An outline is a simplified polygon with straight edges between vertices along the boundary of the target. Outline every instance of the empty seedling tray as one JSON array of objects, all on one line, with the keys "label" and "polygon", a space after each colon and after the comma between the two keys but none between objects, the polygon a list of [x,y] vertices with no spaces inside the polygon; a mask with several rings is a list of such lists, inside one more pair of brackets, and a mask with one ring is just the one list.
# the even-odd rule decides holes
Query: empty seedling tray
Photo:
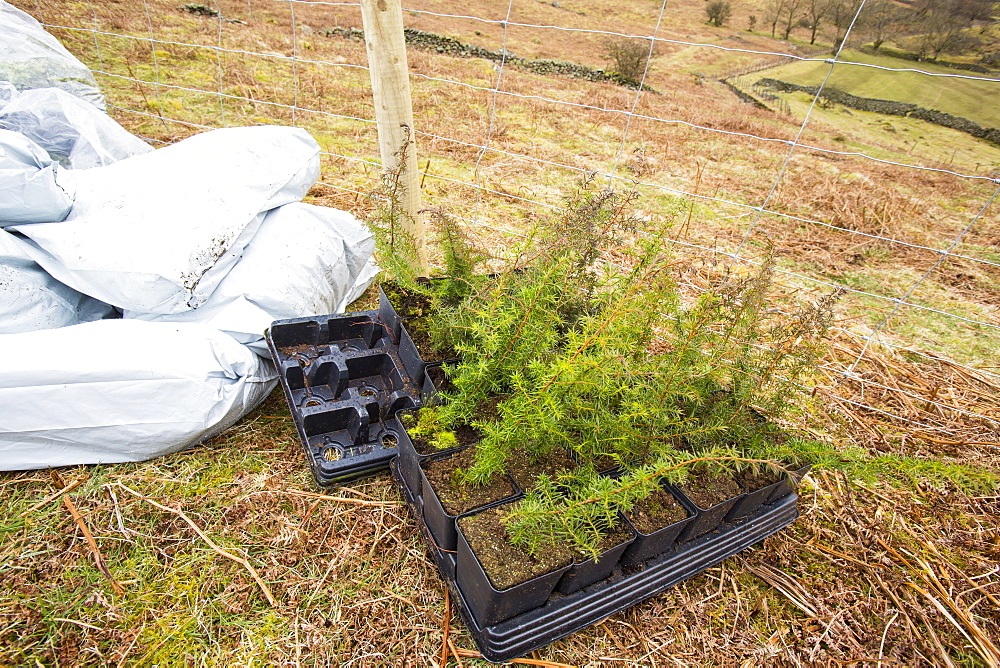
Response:
[{"label": "empty seedling tray", "polygon": [[383,298],[379,309],[339,315],[326,315],[275,321],[267,332],[267,342],[279,372],[280,382],[316,483],[321,487],[333,486],[384,470],[396,452],[397,434],[402,430],[395,418],[396,411],[420,406],[425,363],[420,359],[390,304]]}]

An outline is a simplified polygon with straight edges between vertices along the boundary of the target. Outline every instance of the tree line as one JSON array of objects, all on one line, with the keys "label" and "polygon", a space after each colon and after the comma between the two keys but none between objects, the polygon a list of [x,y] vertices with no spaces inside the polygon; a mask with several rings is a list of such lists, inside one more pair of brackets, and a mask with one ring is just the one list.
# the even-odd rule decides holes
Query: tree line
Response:
[{"label": "tree line", "polygon": [[[762,0],[760,15],[750,14],[748,29],[754,31],[760,23],[765,29],[769,26],[771,36],[787,40],[795,30],[808,30],[813,45],[822,29],[834,34],[834,47],[839,47],[850,30],[851,37],[871,43],[876,52],[890,37],[921,58],[935,60],[943,53],[964,53],[981,46],[990,27],[997,22],[997,4],[992,0],[898,0],[848,0]],[[717,26],[723,25],[732,15],[732,4],[727,0],[710,0],[705,7],[709,22]]]}]

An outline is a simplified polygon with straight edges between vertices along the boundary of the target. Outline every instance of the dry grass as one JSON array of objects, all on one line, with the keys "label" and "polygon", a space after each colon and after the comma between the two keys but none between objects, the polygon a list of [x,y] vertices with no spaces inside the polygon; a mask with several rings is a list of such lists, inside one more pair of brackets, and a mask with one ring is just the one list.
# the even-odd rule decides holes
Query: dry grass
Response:
[{"label": "dry grass", "polygon": [[[289,664],[427,665],[439,655],[443,641],[445,604],[441,586],[392,483],[382,476],[326,496],[311,493],[295,434],[280,392],[276,394],[231,432],[191,451],[144,464],[64,470],[64,481],[83,483],[62,495],[73,500],[122,593],[93,565],[94,550],[56,498],[48,476],[31,473],[4,477],[4,532],[0,550],[6,592],[0,599],[1,656],[9,663],[174,663],[186,656],[193,664]],[[987,663],[989,640],[1000,632],[1000,585],[995,565],[1000,555],[996,497],[970,498],[945,485],[851,482],[820,472],[806,481],[800,521],[747,553],[623,613],[539,651],[535,659],[580,665],[605,665],[619,660],[641,665],[817,664],[881,660],[890,665]],[[998,446],[970,440],[986,437],[982,425],[967,425],[969,443],[944,448],[955,461],[996,461]],[[882,446],[909,450],[921,446],[940,457],[940,445],[918,433],[908,443],[882,439]],[[459,620],[450,621],[450,639],[455,648],[474,648]],[[866,415],[853,430],[880,433],[883,427]]]},{"label": "dry grass", "polygon": [[[451,665],[478,665],[461,621],[448,618],[442,587],[392,483],[384,475],[319,497],[312,489],[288,411],[278,392],[238,426],[198,448],[152,462],[62,470],[62,485],[39,472],[0,475],[0,574],[0,664],[136,664],[429,665],[448,647]],[[888,469],[874,480],[849,480],[821,471],[806,479],[799,522],[755,548],[644,603],[539,651],[533,660],[578,665],[997,665],[1000,630],[1000,498],[943,481],[960,466],[997,474],[1000,452],[996,330],[911,308],[901,309],[884,328],[850,375],[844,375],[863,350],[863,339],[893,310],[893,302],[852,292],[841,301],[841,318],[816,395],[803,409],[815,433],[867,452],[912,458],[914,480]],[[541,77],[505,67],[500,88],[529,98],[500,95],[494,117],[491,92],[413,78],[424,201],[481,223],[473,228],[482,246],[501,249],[509,240],[499,229],[526,230],[584,169],[606,170],[639,181],[641,214],[675,221],[677,241],[732,252],[753,224],[748,253],[765,237],[775,243],[782,268],[892,299],[930,268],[939,255],[911,246],[946,247],[986,203],[995,185],[797,148],[768,207],[807,221],[757,214],[724,201],[761,206],[790,153],[788,145],[639,118],[624,126],[636,92],[605,84]],[[361,27],[355,8],[295,4],[296,56],[318,64],[181,45],[144,43],[152,30],[157,39],[265,54],[293,55],[289,4],[267,0],[218,0],[224,15],[246,25],[181,13],[173,0],[87,3],[18,0],[17,4],[53,23],[131,35],[132,39],[66,30],[52,31],[99,74],[118,121],[155,142],[173,142],[209,126],[293,122],[310,130],[325,150],[322,182],[309,194],[312,201],[364,214],[377,173],[375,125],[349,118],[373,118],[365,63],[364,45],[317,32],[335,25]],[[654,61],[649,83],[667,95],[642,94],[635,111],[646,116],[789,141],[802,121],[739,104],[720,85],[697,78],[747,64],[749,55],[668,45]],[[915,296],[921,303],[1000,326],[1000,277],[993,266],[951,258],[929,275]],[[939,158],[915,150],[909,133],[886,131],[884,121],[820,110],[802,137],[807,144],[937,167]],[[659,7],[567,0],[517,4],[512,21],[649,33]],[[516,55],[604,66],[602,41],[580,34],[511,27],[506,44]],[[661,36],[768,50],[786,48],[758,35],[705,26],[702,3],[683,1],[664,20]],[[491,63],[411,50],[410,65],[415,73],[490,88],[498,77]],[[407,25],[497,49],[505,38],[499,25],[407,13]],[[983,213],[955,251],[1000,263],[1000,222],[995,204]],[[998,149],[974,142],[948,166],[967,173],[1000,161]],[[812,298],[825,288],[793,275],[782,288],[789,300]],[[460,13],[501,20],[506,7],[473,0]],[[407,7],[456,14],[453,2],[418,0]],[[928,143],[958,141],[950,131],[920,125]],[[656,185],[718,199],[706,200],[663,193]],[[168,83],[204,93],[137,83],[121,77]],[[552,105],[551,98],[599,109]],[[703,274],[720,269],[709,254]],[[486,137],[498,152],[479,153]],[[693,290],[705,276],[686,276]]]}]

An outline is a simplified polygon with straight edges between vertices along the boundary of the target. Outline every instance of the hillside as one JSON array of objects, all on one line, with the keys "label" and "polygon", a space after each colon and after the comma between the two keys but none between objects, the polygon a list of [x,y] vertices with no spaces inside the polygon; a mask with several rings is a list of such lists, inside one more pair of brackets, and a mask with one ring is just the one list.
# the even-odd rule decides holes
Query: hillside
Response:
[{"label": "hillside", "polygon": [[[927,62],[916,63],[912,61],[849,50],[841,53],[841,59],[853,63],[862,63],[892,70],[907,70],[918,69],[922,72],[905,71],[901,72],[844,64],[836,65],[826,84],[857,96],[905,102],[963,117],[987,127],[1000,127],[1000,108],[988,102],[996,97],[998,87],[997,74],[989,75],[959,70]],[[830,66],[822,62],[798,62],[757,73],[753,78],[765,76],[801,85],[816,86],[823,82],[830,70]],[[928,76],[925,72],[944,76]]]},{"label": "hillside", "polygon": [[[703,0],[656,3],[649,0],[467,1],[407,0],[404,25],[492,51],[608,69],[608,33],[657,37],[643,92],[609,82],[534,73],[488,59],[408,49],[423,204],[455,215],[487,253],[501,254],[555,208],[586,173],[619,190],[635,189],[638,221],[670,221],[681,289],[692,300],[713,276],[744,271],[774,248],[781,280],[774,310],[842,289],[829,346],[799,410],[810,435],[870,454],[904,457],[909,470],[889,467],[867,480],[816,470],[803,485],[800,520],[765,543],[641,604],[537,652],[529,665],[999,665],[982,638],[1000,638],[1000,422],[1000,147],[914,118],[890,117],[821,103],[805,93],[786,94],[789,114],[743,103],[717,77],[776,60],[783,53],[826,59],[833,37],[824,32],[811,48],[800,28],[788,43],[745,30],[757,8],[739,5],[723,28],[707,25]],[[472,648],[393,484],[385,475],[319,495],[311,484],[288,409],[278,390],[239,425],[195,449],[146,463],[62,470],[71,495],[124,594],[113,592],[45,473],[0,474],[0,575],[0,664],[487,665],[461,652]],[[307,129],[323,147],[321,178],[308,201],[369,216],[381,172],[365,43],[327,30],[363,27],[353,3],[263,0],[217,0],[204,6],[220,16],[185,11],[177,0],[82,2],[14,0],[95,71],[115,120],[157,147],[218,126],[293,124]],[[828,83],[855,93],[922,104],[1000,127],[1000,83],[836,65]],[[747,85],[764,76],[815,85],[830,71],[825,62],[797,62],[747,75]],[[239,559],[253,565],[278,599],[272,607]],[[903,63],[851,51],[849,58],[893,68]],[[370,308],[376,298],[370,291],[356,307]],[[956,72],[905,61],[928,72]]]}]

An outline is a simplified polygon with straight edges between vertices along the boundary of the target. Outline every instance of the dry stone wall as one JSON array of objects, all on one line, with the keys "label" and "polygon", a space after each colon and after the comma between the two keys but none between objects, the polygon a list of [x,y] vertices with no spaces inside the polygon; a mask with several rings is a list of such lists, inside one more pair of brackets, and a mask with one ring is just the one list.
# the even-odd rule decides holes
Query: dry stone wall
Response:
[{"label": "dry stone wall", "polygon": [[[413,29],[404,29],[406,43],[411,46],[457,57],[472,58],[481,58],[497,62],[503,62],[537,74],[563,76],[591,81],[601,81],[614,83],[625,87],[655,92],[652,88],[620,74],[570,62],[545,59],[533,60],[520,57],[508,52],[491,50],[462,42],[454,38]],[[321,32],[328,37],[338,37],[364,41],[364,31],[356,28],[335,27]]]},{"label": "dry stone wall", "polygon": [[[856,96],[835,88],[825,87],[819,94],[821,98],[858,110],[890,115],[917,118],[942,126],[958,130],[1000,146],[1000,129],[984,127],[970,120],[944,112],[921,107],[916,104]],[[766,87],[783,92],[805,92],[812,95],[817,93],[818,87],[798,85],[769,78],[761,78],[758,83]]]}]

